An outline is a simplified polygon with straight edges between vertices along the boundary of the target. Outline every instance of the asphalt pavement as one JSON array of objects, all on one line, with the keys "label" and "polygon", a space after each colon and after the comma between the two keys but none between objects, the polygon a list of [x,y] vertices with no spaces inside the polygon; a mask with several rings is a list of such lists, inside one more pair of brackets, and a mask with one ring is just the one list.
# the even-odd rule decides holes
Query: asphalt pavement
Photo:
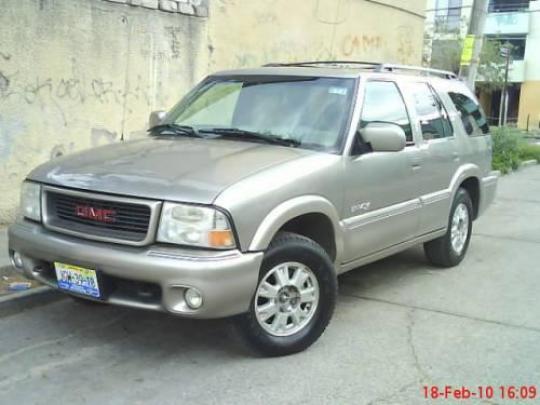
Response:
[{"label": "asphalt pavement", "polygon": [[[87,305],[64,299],[25,304],[8,311],[0,309],[0,404],[62,404],[66,403],[111,404],[247,403],[254,404],[290,403],[367,404],[399,404],[458,403],[462,404],[535,403],[539,400],[501,400],[501,387],[535,386],[540,397],[540,166],[533,166],[500,179],[497,201],[475,225],[468,256],[458,268],[442,270],[427,265],[420,246],[340,276],[340,295],[334,318],[321,339],[307,351],[288,357],[267,359],[254,357],[245,347],[227,320],[203,321],[185,320],[166,315],[100,305]],[[446,386],[470,388],[478,396],[465,400],[425,399],[424,386],[444,391]],[[493,387],[492,398],[479,399],[479,387]]]}]

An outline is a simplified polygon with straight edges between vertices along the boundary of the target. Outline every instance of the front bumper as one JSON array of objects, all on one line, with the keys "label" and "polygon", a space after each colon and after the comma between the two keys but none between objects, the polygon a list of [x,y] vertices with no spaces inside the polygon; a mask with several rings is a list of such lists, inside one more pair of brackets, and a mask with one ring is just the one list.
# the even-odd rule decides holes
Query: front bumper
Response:
[{"label": "front bumper", "polygon": [[[109,303],[139,308],[164,311],[195,318],[217,318],[239,314],[247,311],[257,284],[259,271],[263,256],[263,252],[243,253],[236,251],[216,251],[187,249],[165,246],[132,247],[116,244],[90,241],[49,231],[39,224],[22,219],[10,227],[8,233],[10,255],[15,251],[20,252],[23,263],[22,270],[26,276],[42,282],[54,288],[58,288],[52,263],[61,262],[96,269],[107,281],[109,290],[102,301]],[[184,291],[192,286],[203,294],[203,306],[196,310],[190,309],[184,299]]]}]

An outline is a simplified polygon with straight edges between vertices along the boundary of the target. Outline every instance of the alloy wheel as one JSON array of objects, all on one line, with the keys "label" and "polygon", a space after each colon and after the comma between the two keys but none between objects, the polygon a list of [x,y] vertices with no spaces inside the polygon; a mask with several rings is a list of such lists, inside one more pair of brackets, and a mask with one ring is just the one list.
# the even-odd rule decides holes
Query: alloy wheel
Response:
[{"label": "alloy wheel", "polygon": [[470,222],[469,213],[467,207],[464,203],[460,203],[456,208],[452,217],[451,232],[450,236],[451,240],[452,247],[454,251],[457,255],[461,254],[463,250],[467,240],[469,231],[469,220]]},{"label": "alloy wheel", "polygon": [[319,284],[316,277],[309,267],[297,262],[287,262],[278,265],[271,269],[260,282],[256,292],[254,303],[256,319],[262,328],[270,334],[276,336],[290,336],[300,331],[309,323],[316,311],[319,301]]}]

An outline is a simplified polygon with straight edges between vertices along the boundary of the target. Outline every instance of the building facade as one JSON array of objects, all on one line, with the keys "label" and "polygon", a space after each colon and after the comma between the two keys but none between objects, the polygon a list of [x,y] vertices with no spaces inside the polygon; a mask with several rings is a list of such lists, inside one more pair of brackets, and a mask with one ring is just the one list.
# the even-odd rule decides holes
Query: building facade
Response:
[{"label": "building facade", "polygon": [[[540,129],[540,58],[536,52],[540,47],[540,0],[490,0],[484,33],[486,39],[504,44],[512,44],[511,59],[509,70],[509,82],[507,94],[507,111],[501,111],[501,90],[479,92],[479,96],[491,123],[496,125],[500,116],[506,115],[508,124],[514,124],[523,129]],[[471,16],[473,0],[429,0],[427,5],[424,50],[424,63],[443,68],[459,70],[459,61],[463,39],[466,35]]]},{"label": "building facade", "polygon": [[423,37],[425,0],[108,0],[0,0],[0,178],[0,223],[9,223],[14,217],[18,203],[19,185],[31,169],[42,162],[84,149],[144,136],[150,110],[169,109],[191,87],[209,73],[222,69],[259,66],[265,63],[304,60],[352,59],[417,64],[421,63],[421,46]]}]

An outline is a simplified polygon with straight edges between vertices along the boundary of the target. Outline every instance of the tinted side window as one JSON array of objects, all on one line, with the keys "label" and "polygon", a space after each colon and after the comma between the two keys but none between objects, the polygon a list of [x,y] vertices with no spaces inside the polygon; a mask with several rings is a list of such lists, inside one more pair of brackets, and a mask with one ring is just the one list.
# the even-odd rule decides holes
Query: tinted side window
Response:
[{"label": "tinted side window", "polygon": [[206,88],[203,93],[186,108],[175,120],[175,122],[182,122],[182,124],[191,125],[230,126],[231,125],[239,96],[242,89],[242,82],[230,82],[214,83]]},{"label": "tinted side window", "polygon": [[427,83],[416,83],[411,85],[411,90],[414,101],[415,109],[419,120],[423,138],[427,140],[436,139],[452,136],[453,133],[451,125],[448,119],[446,111],[439,99]]},{"label": "tinted side window", "polygon": [[395,83],[383,81],[369,81],[366,86],[361,119],[360,128],[364,128],[368,124],[372,122],[383,122],[397,124],[404,130],[407,142],[413,142],[412,131],[408,114],[401,94]]},{"label": "tinted side window", "polygon": [[461,93],[449,92],[448,94],[460,115],[465,130],[468,135],[481,135],[489,133],[489,127],[485,116],[478,102]]}]

